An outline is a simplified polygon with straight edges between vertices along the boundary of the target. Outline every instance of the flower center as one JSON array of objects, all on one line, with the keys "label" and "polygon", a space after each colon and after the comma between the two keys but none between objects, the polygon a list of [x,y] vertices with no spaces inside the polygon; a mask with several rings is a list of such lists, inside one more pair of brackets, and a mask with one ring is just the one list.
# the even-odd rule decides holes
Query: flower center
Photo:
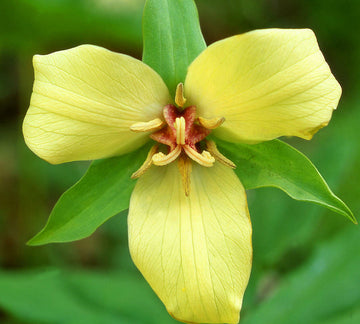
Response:
[{"label": "flower center", "polygon": [[211,130],[195,123],[196,117],[196,107],[192,106],[188,107],[182,111],[180,111],[173,105],[169,104],[163,108],[163,115],[167,126],[150,135],[150,138],[158,142],[168,146],[168,155],[161,152],[158,153],[153,156],[153,163],[156,165],[165,165],[170,163],[180,156],[183,153],[196,162],[206,167],[211,167],[215,161],[214,157],[209,152],[204,150],[202,152],[199,144],[198,143],[206,138],[210,134]]},{"label": "flower center", "polygon": [[[178,159],[178,164],[179,170],[182,175],[183,183],[186,195],[189,195],[190,187],[191,161],[194,161],[205,167],[212,167],[216,160],[232,168],[235,168],[235,164],[222,155],[217,149],[215,143],[206,139],[212,130],[220,126],[226,120],[222,117],[219,117],[211,119],[207,119],[197,116],[196,107],[192,106],[182,109],[186,101],[183,95],[183,86],[181,82],[176,89],[175,103],[181,108],[178,108],[170,103],[163,108],[163,116],[164,120],[157,118],[148,122],[137,123],[131,126],[131,130],[137,132],[153,132],[149,137],[157,142],[166,146],[167,150],[160,151],[159,144],[154,145],[148,154],[147,158],[141,167],[132,176],[132,178],[137,178],[144,174],[152,164],[159,166],[164,166]],[[206,150],[202,148],[206,145]]]}]

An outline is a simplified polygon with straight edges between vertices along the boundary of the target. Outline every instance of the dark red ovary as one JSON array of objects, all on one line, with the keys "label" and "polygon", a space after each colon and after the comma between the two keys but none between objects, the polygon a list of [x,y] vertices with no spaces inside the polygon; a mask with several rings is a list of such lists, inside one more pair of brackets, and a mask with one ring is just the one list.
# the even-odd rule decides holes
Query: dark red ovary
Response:
[{"label": "dark red ovary", "polygon": [[198,151],[195,144],[204,139],[210,134],[211,130],[205,128],[199,125],[195,124],[196,116],[196,106],[190,106],[183,110],[184,111],[180,111],[173,105],[169,104],[163,108],[163,115],[165,120],[167,124],[164,128],[150,135],[152,139],[158,142],[169,146],[171,151],[177,147],[176,138],[176,129],[174,125],[177,118],[183,117],[185,120],[185,143],[195,150]]}]

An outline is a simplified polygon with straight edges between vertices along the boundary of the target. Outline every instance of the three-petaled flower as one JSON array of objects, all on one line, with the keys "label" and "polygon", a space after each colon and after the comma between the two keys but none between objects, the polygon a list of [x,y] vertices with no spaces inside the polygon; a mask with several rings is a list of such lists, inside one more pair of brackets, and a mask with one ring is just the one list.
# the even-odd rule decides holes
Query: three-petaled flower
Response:
[{"label": "three-petaled flower", "polygon": [[[30,107],[24,120],[23,131],[27,145],[40,157],[52,163],[105,158],[126,153],[138,149],[148,140],[155,142],[145,162],[132,176],[139,179],[132,194],[129,211],[129,245],[134,262],[163,302],[171,315],[182,321],[198,323],[237,323],[244,293],[250,274],[252,260],[251,227],[244,188],[232,169],[236,166],[218,151],[215,143],[217,137],[229,142],[257,143],[283,136],[297,136],[309,140],[315,132],[328,123],[341,95],[341,88],[333,76],[320,51],[312,31],[270,29],[250,32],[214,43],[201,53],[189,67],[184,85],[179,84],[175,99],[170,97],[168,89],[159,75],[141,61],[94,46],[86,45],[48,55],[34,57],[35,81]],[[211,132],[215,141],[207,139]]]}]

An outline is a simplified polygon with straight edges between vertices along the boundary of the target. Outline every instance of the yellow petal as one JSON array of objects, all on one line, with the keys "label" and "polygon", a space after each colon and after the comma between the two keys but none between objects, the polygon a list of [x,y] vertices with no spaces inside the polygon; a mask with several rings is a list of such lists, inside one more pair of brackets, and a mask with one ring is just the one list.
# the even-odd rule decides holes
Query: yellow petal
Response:
[{"label": "yellow petal", "polygon": [[129,237],[130,251],[134,262],[165,305],[169,313],[175,318],[181,321],[195,323],[238,323],[243,296],[250,274],[252,258],[251,235],[251,227],[244,188],[232,170],[218,163],[209,169],[193,163],[190,182],[191,188],[189,196],[185,196],[181,175],[175,163],[162,167],[153,167],[138,180],[131,198],[129,213]]},{"label": "yellow petal", "polygon": [[130,130],[130,126],[137,122],[142,122],[161,117],[162,108],[171,101],[167,88],[159,75],[149,67],[140,61],[125,55],[115,53],[100,47],[88,45],[84,45],[72,49],[41,56],[34,56],[35,81],[30,106],[24,121],[23,128],[25,140],[30,149],[42,158],[52,163],[59,163],[77,160],[85,160],[102,158],[125,153],[142,145],[149,135],[145,133],[135,133]]},{"label": "yellow petal", "polygon": [[226,120],[222,126],[213,132],[218,136],[228,141],[253,143],[273,139],[280,136],[297,136],[309,140],[315,132],[328,123],[341,95],[341,88],[332,74],[319,49],[314,33],[307,29],[268,29],[254,31],[222,40],[211,45],[190,65],[185,83],[185,95],[190,105],[196,105],[200,116],[208,118],[223,116]]}]

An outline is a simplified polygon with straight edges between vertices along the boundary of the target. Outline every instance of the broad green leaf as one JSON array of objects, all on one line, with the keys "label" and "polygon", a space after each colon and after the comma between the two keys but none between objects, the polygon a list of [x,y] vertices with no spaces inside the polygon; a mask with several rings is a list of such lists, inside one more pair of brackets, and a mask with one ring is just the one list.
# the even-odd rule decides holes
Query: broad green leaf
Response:
[{"label": "broad green leaf", "polygon": [[147,284],[136,275],[121,272],[111,272],[101,273],[85,271],[69,272],[61,272],[57,270],[49,270],[42,272],[38,271],[0,272],[0,309],[28,323],[75,324],[84,324],[88,323],[95,324],[165,324],[176,323],[168,315],[164,307]]},{"label": "broad green leaf", "polygon": [[201,32],[197,10],[193,0],[181,0],[177,1],[171,0],[147,0],[144,10],[143,19],[143,40],[144,44],[143,53],[143,61],[159,73],[167,85],[171,94],[174,95],[178,83],[184,82],[188,66],[206,47],[206,45]]},{"label": "broad green leaf", "polygon": [[[255,324],[260,323],[275,324],[296,324],[305,323],[309,324],[328,323],[330,319],[338,318],[342,313],[350,315],[352,309],[359,311],[360,301],[360,290],[358,286],[360,279],[360,256],[358,252],[360,248],[360,233],[358,227],[349,226],[329,241],[325,241],[317,248],[309,261],[300,268],[284,278],[272,293],[256,308],[248,312],[241,324]],[[350,321],[342,322],[340,320],[333,323],[354,323]]]},{"label": "broad green leaf", "polygon": [[[269,188],[263,188],[252,192],[249,201],[249,207],[251,211],[253,228],[254,226],[253,242],[254,250],[258,253],[257,262],[267,266],[273,266],[282,261],[287,269],[299,263],[306,254],[306,250],[314,239],[324,235],[332,228],[338,230],[349,223],[338,217],[329,217],[328,210],[315,205],[311,205],[287,198],[283,192]],[[341,191],[345,199],[346,195],[343,191],[343,185],[348,183],[344,176],[348,172],[351,165],[357,161],[356,150],[354,143],[341,137],[342,127],[337,122],[334,126],[331,133],[321,132],[316,138],[316,142],[304,143],[304,148],[313,148],[314,143],[318,149],[312,151],[312,159],[321,170],[328,184],[335,189]],[[319,223],[323,219],[321,226],[322,230],[319,234]],[[352,206],[356,211],[356,205]],[[265,204],[257,202],[267,202]]]},{"label": "broad green leaf", "polygon": [[146,147],[126,155],[107,159],[94,161],[82,179],[62,195],[52,211],[48,221],[43,230],[30,240],[28,244],[33,245],[39,245],[57,242],[65,242],[77,240],[84,238],[90,235],[102,224],[111,217],[123,210],[128,208],[131,193],[136,181],[130,178],[132,173],[138,168],[145,159],[147,151]]},{"label": "broad green leaf", "polygon": [[254,145],[240,144],[236,144],[218,141],[220,149],[224,155],[231,159],[238,166],[235,170],[247,190],[262,187],[276,187],[281,189],[294,199],[304,201],[312,202],[328,208],[336,212],[349,218],[352,222],[357,223],[350,209],[336,196],[332,192],[318,171],[308,158],[291,146],[279,140],[275,140]]}]

